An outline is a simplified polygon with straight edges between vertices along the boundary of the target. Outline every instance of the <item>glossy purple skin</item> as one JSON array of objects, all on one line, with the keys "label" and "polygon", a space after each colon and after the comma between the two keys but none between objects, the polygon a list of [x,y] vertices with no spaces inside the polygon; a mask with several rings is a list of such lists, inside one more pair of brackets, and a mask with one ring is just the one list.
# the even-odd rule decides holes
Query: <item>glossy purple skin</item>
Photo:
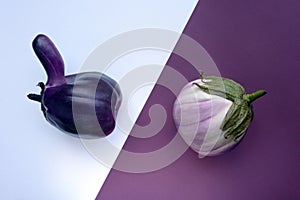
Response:
[{"label": "glossy purple skin", "polygon": [[[96,135],[101,136],[110,134],[115,129],[115,118],[121,102],[121,93],[118,84],[111,78],[103,74],[95,72],[88,72],[86,73],[82,73],[66,76],[66,83],[58,86],[49,87],[45,89],[42,95],[42,106],[45,108],[44,111],[45,118],[53,125],[63,131],[75,134],[78,134],[78,128],[81,135]],[[81,113],[76,117],[77,123],[74,122],[74,109],[76,109],[76,113]],[[97,117],[98,123],[90,123]],[[91,109],[95,109],[95,116],[91,111]],[[74,87],[77,87],[76,91],[72,92]],[[97,85],[97,89],[94,90],[95,85]],[[101,131],[102,128],[103,134]]]},{"label": "glossy purple skin", "polygon": [[33,49],[43,66],[47,74],[48,78],[46,85],[47,86],[59,85],[65,83],[64,64],[62,57],[54,44],[46,35],[40,34],[35,37],[35,38],[32,43],[32,45]]},{"label": "glossy purple skin", "polygon": [[28,98],[35,101],[41,102],[41,108],[47,121],[49,122],[57,128],[67,133],[101,137],[109,134],[115,129],[115,119],[121,103],[122,97],[119,85],[113,79],[106,75],[98,72],[87,72],[64,76],[64,62],[59,52],[52,41],[47,36],[40,34],[32,41],[33,48],[37,56],[44,67],[48,77],[46,84],[40,83],[38,84],[42,90],[40,94],[29,94]]}]

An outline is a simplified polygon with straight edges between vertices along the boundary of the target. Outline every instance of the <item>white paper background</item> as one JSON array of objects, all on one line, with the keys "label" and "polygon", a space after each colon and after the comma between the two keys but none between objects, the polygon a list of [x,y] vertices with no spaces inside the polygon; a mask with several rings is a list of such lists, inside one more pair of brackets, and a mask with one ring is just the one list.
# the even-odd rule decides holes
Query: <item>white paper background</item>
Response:
[{"label": "white paper background", "polygon": [[[94,199],[110,170],[95,161],[85,149],[78,139],[65,135],[47,123],[44,118],[38,104],[27,100],[26,95],[31,92],[40,92],[36,86],[37,82],[46,80],[45,72],[32,50],[31,42],[37,33],[44,33],[50,36],[58,47],[65,61],[67,74],[76,73],[91,51],[103,42],[115,35],[138,28],[161,28],[182,32],[197,2],[196,0],[161,0],[143,1],[139,0],[119,1],[60,1],[56,0],[48,1],[30,1],[6,1],[1,3],[0,12],[0,53],[1,57],[0,62],[1,70],[0,87],[1,95],[0,99],[1,123],[0,156],[1,160],[0,171],[0,198],[8,200],[25,200],[29,199],[58,200],[85,200]],[[165,64],[169,55],[165,54],[159,56],[152,54],[156,63]],[[133,120],[137,117],[139,110],[143,105],[131,106]],[[147,99],[138,92],[138,97],[144,100]],[[133,99],[132,101],[137,105],[138,99]]]}]

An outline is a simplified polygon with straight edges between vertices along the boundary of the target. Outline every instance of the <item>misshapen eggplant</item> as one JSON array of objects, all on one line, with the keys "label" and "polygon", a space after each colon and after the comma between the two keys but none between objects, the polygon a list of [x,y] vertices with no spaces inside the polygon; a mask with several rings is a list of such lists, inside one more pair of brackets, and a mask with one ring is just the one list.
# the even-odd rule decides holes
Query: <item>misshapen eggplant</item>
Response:
[{"label": "misshapen eggplant", "polygon": [[114,129],[116,124],[115,119],[119,109],[122,99],[120,88],[117,82],[105,74],[97,72],[86,72],[65,76],[63,60],[59,52],[51,40],[47,36],[40,34],[33,41],[33,48],[36,54],[46,71],[48,78],[46,84],[41,82],[37,85],[41,87],[41,94],[29,94],[28,98],[41,103],[41,109],[47,121],[62,131],[76,135],[79,134],[83,135],[101,137],[110,134]]}]

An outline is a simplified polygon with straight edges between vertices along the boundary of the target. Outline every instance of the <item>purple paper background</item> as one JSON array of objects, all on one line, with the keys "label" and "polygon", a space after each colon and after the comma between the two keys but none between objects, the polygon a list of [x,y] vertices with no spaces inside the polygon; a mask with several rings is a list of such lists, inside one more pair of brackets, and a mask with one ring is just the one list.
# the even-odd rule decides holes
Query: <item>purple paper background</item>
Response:
[{"label": "purple paper background", "polygon": [[[183,156],[171,165],[155,172],[140,174],[125,173],[115,170],[111,171],[97,198],[102,200],[111,199],[177,199],[196,199],[213,200],[218,199],[243,200],[265,200],[300,199],[299,183],[300,175],[300,154],[299,147],[300,139],[298,126],[300,117],[300,109],[296,102],[300,101],[298,90],[300,83],[299,73],[300,59],[300,1],[254,0],[250,1],[230,0],[219,1],[215,0],[202,0],[197,6],[183,33],[195,39],[206,48],[219,68],[222,76],[231,78],[243,84],[248,92],[252,92],[258,89],[264,89],[269,93],[254,103],[255,117],[244,139],[236,149],[222,156],[202,159],[198,159],[196,154],[190,150],[186,151]],[[129,136],[124,148],[138,152],[152,150],[160,147],[176,132],[171,117],[172,102],[175,97],[164,88],[157,86],[153,91],[138,120],[139,124],[147,123],[148,117],[148,109],[152,104],[159,103],[165,106],[168,110],[168,120],[162,131],[155,137],[143,141]],[[193,69],[186,61],[173,54],[168,61],[168,65],[180,70],[191,80],[197,77],[197,73]],[[161,78],[166,75],[163,71]]]}]

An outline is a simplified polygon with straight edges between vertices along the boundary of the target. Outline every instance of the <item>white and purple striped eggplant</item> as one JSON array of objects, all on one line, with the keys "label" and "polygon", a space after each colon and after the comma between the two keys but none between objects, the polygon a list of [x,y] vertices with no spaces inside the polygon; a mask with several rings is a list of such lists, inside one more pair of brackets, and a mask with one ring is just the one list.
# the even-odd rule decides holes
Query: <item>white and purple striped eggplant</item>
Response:
[{"label": "white and purple striped eggplant", "polygon": [[204,77],[201,75],[200,79],[191,82],[185,85],[177,97],[173,107],[173,115],[174,121],[179,133],[187,144],[195,151],[197,152],[200,158],[207,156],[214,156],[222,154],[236,147],[243,137],[253,118],[253,112],[251,103],[258,98],[267,93],[263,90],[260,90],[251,94],[246,94],[244,89],[241,85],[230,79],[220,77],[210,76]]},{"label": "white and purple striped eggplant", "polygon": [[[46,36],[40,33],[33,41],[32,45],[36,54],[46,71],[48,78],[46,84],[41,82],[37,85],[41,87],[41,94],[29,94],[28,98],[41,103],[41,109],[45,117],[48,122],[64,132],[74,135],[79,135],[78,127],[80,130],[80,134],[95,137],[102,137],[111,133],[115,127],[115,119],[122,100],[121,92],[119,86],[116,81],[104,74],[97,72],[86,72],[65,76],[64,63],[62,58],[59,52],[51,40]],[[74,113],[74,109],[76,109],[76,114]],[[96,118],[97,123],[94,122]]]}]

